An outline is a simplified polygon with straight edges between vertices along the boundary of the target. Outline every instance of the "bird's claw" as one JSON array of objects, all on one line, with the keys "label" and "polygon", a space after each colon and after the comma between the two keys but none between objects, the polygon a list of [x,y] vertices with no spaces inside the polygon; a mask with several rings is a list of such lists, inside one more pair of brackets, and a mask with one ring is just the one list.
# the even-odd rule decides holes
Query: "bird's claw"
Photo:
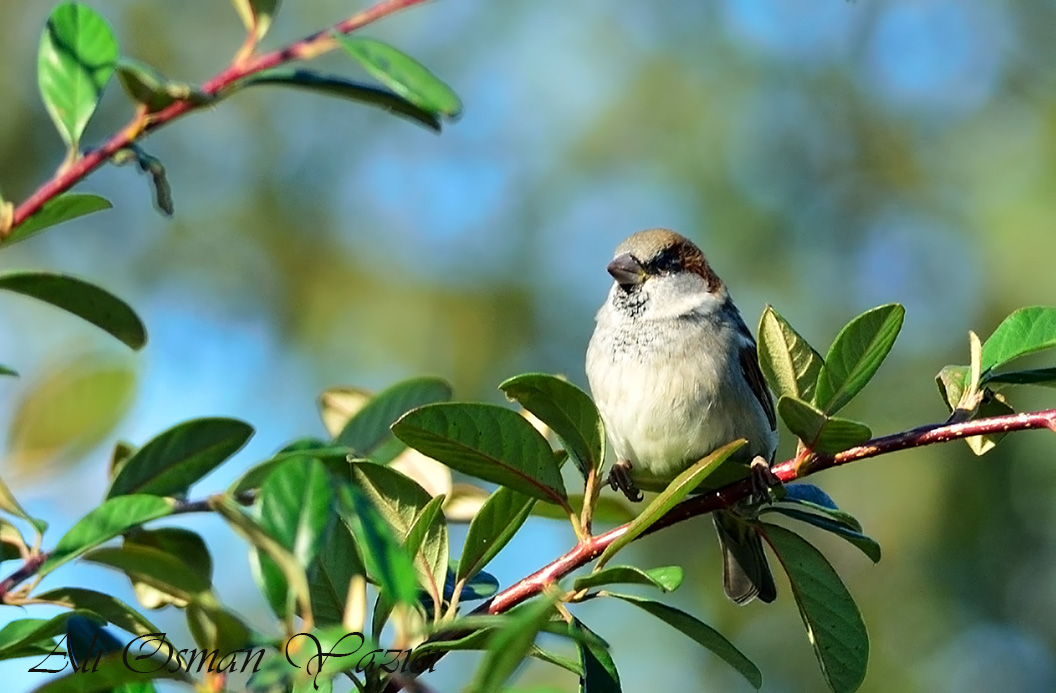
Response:
[{"label": "bird's claw", "polygon": [[773,496],[773,487],[781,485],[781,481],[772,471],[768,462],[762,456],[756,456],[752,461],[750,465],[752,492],[753,497],[761,500],[765,502],[772,502]]},{"label": "bird's claw", "polygon": [[630,473],[632,466],[630,462],[626,460],[620,460],[612,465],[609,473],[608,480],[610,487],[614,490],[620,490],[631,502],[638,502],[642,501],[644,497],[641,491],[637,487],[631,477]]}]

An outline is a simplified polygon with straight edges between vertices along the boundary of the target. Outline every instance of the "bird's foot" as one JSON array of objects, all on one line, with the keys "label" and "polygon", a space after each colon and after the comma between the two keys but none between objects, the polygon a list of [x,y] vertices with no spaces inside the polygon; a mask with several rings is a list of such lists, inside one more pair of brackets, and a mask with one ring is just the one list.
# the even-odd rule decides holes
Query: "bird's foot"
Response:
[{"label": "bird's foot", "polygon": [[633,502],[639,502],[643,500],[643,494],[637,487],[631,477],[630,472],[632,468],[632,464],[627,460],[620,460],[612,465],[609,473],[608,480],[610,487],[614,490],[622,491],[627,498]]},{"label": "bird's foot", "polygon": [[768,503],[773,501],[773,487],[781,485],[781,481],[771,470],[769,463],[762,456],[756,456],[752,461],[750,465],[752,492],[752,497]]}]

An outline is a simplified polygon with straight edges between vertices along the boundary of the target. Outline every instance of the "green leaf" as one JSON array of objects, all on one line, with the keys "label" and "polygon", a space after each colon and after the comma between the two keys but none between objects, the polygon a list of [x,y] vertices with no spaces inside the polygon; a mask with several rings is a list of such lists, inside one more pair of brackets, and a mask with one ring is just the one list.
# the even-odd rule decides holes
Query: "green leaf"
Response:
[{"label": "green leaf", "polygon": [[106,541],[133,527],[170,514],[174,506],[174,500],[144,494],[135,494],[109,499],[82,518],[61,539],[41,567],[37,574],[42,577],[61,565]]},{"label": "green leaf", "polygon": [[383,595],[387,595],[392,603],[417,604],[417,577],[412,559],[393,535],[392,529],[368,498],[364,491],[354,485],[345,485],[339,488],[340,511],[359,547],[370,578],[375,581]]},{"label": "green leaf", "polygon": [[[308,457],[289,459],[274,470],[261,487],[258,499],[260,527],[280,545],[292,555],[301,569],[308,570],[321,549],[321,540],[327,528],[332,501],[330,478],[320,461]],[[253,556],[263,591],[274,612],[281,618],[287,616],[295,605],[296,593],[288,583],[281,567],[265,552],[254,549]]]},{"label": "green leaf", "polygon": [[230,457],[246,443],[253,433],[252,427],[241,421],[228,418],[203,418],[184,422],[158,435],[127,459],[115,477],[108,492],[108,498],[134,493],[148,493],[158,495],[172,495],[183,494],[195,483]]},{"label": "green leaf", "polygon": [[140,349],[146,342],[146,333],[143,324],[131,308],[117,297],[98,287],[72,276],[53,273],[29,271],[0,274],[0,289],[16,292],[53,305],[80,317],[104,330],[133,349]]},{"label": "green leaf", "polygon": [[460,593],[460,600],[463,602],[474,601],[488,598],[495,594],[498,590],[500,585],[497,578],[487,572],[479,571],[466,581]]},{"label": "green leaf", "polygon": [[555,610],[556,599],[550,596],[544,596],[530,602],[511,616],[506,622],[497,629],[490,639],[487,653],[478,671],[471,689],[476,693],[499,693],[504,687],[505,682],[528,654],[538,633],[547,624]]},{"label": "green leaf", "polygon": [[301,448],[287,448],[275,454],[272,458],[252,467],[229,488],[228,493],[234,495],[258,488],[275,468],[290,459],[307,455],[320,461],[335,478],[348,479],[349,458],[352,454],[351,448],[331,446],[321,442],[317,446]]},{"label": "green leaf", "polygon": [[42,36],[38,56],[38,84],[46,107],[59,132],[72,150],[76,149],[81,136],[101,97],[104,89],[114,71],[118,56],[118,45],[106,21],[88,6],[73,1],[59,5],[52,11]]},{"label": "green leaf", "polygon": [[620,550],[643,533],[662,516],[690,493],[710,475],[720,468],[728,458],[745,444],[745,439],[738,439],[716,450],[679,474],[630,524],[625,532],[604,550],[595,565],[595,572],[599,572],[610,559]]},{"label": "green leaf", "polygon": [[984,373],[1020,357],[1056,346],[1056,308],[1039,306],[1018,309],[1008,316],[998,327],[982,346],[982,368]]},{"label": "green leaf", "polygon": [[84,588],[70,587],[61,587],[34,596],[34,600],[52,603],[71,609],[91,612],[112,624],[136,635],[159,632],[158,628],[140,613],[124,602],[111,595]]},{"label": "green leaf", "polygon": [[1,242],[5,245],[10,245],[24,240],[54,225],[99,211],[112,208],[112,202],[98,195],[79,193],[67,193],[48,200],[39,210],[13,229],[10,235]]},{"label": "green leaf", "polygon": [[218,650],[222,657],[237,650],[249,647],[253,644],[253,636],[249,628],[238,616],[216,605],[192,602],[187,608],[186,613],[189,630],[196,644],[203,650]]},{"label": "green leaf", "polygon": [[872,434],[867,425],[848,419],[828,416],[807,402],[784,395],[778,400],[778,411],[791,432],[801,439],[806,447],[815,452],[827,454],[834,454],[861,444],[870,439]]},{"label": "green leaf", "polygon": [[568,508],[563,482],[550,445],[524,417],[509,409],[489,404],[445,403],[424,406],[407,413],[391,426],[395,435],[413,448],[461,472],[511,488],[523,494]]},{"label": "green leaf", "polygon": [[[150,177],[153,194],[153,200],[155,208],[164,215],[171,217],[174,212],[174,203],[165,168],[160,159],[149,154],[136,144],[131,143],[114,153],[110,161],[116,165],[122,165],[134,161],[141,173]],[[169,85],[170,92],[178,98],[204,102],[207,98],[192,91],[188,96],[176,85]],[[181,89],[189,89],[188,86]]]},{"label": "green leaf", "polygon": [[499,386],[509,399],[515,400],[553,430],[559,438],[575,464],[585,479],[593,469],[596,473],[603,463],[605,450],[605,431],[599,412],[590,397],[580,389],[565,380],[547,374],[524,374],[506,380]]},{"label": "green leaf", "polygon": [[870,310],[853,319],[840,331],[825,357],[812,403],[826,414],[833,414],[840,410],[860,392],[874,375],[890,351],[901,328],[905,312],[904,307],[898,304],[888,304]]},{"label": "green leaf", "polygon": [[807,401],[813,397],[823,363],[822,358],[804,338],[771,306],[767,305],[761,317],[758,332],[758,355],[760,367],[769,385],[778,396],[789,395]]},{"label": "green leaf", "polygon": [[592,636],[577,641],[583,671],[581,677],[581,693],[621,693],[622,689],[618,672],[614,662],[608,650],[596,635],[580,621],[574,618],[570,626],[571,631],[580,631],[584,634]]},{"label": "green leaf", "polygon": [[[186,670],[168,671],[173,667],[165,660],[161,659],[148,662],[139,662],[136,666],[153,668],[143,670],[151,673],[142,673],[124,666],[121,655],[116,653],[100,660],[104,663],[96,672],[93,665],[90,676],[77,671],[52,679],[35,689],[32,693],[152,693],[155,689],[150,682],[154,680],[180,680],[190,684]],[[188,686],[182,686],[179,690],[186,690]]]},{"label": "green leaf", "polygon": [[491,561],[509,542],[516,534],[536,504],[536,500],[506,487],[501,487],[492,493],[470,523],[457,569],[456,576],[459,581],[473,577]]},{"label": "green leaf", "polygon": [[860,532],[849,528],[844,524],[828,517],[791,508],[771,506],[773,507],[763,509],[760,514],[767,512],[776,512],[819,528],[839,536],[858,548],[875,563],[881,559],[881,547],[875,540]]},{"label": "green leaf", "polygon": [[[212,558],[202,537],[195,532],[182,528],[166,527],[154,530],[137,529],[127,533],[123,546],[127,548],[144,547],[163,552],[168,555],[176,557],[193,570],[203,584],[209,585],[212,580]],[[144,582],[132,578],[132,584],[138,600],[146,608],[157,609],[171,604],[183,609],[188,604],[185,591],[181,590],[175,593],[165,591],[157,586],[157,582]]]},{"label": "green leaf", "polygon": [[408,532],[405,541],[405,549],[413,557],[420,583],[436,604],[442,601],[449,563],[449,549],[447,528],[442,511],[444,496],[438,496],[431,499],[415,519]]},{"label": "green leaf", "polygon": [[[780,488],[783,493],[778,499],[780,503],[792,503],[812,512],[821,514],[849,529],[856,532],[861,532],[862,526],[856,518],[848,513],[841,511],[832,499],[819,488],[813,485],[802,482],[784,485]],[[763,511],[775,506],[766,506]]]},{"label": "green leaf", "polygon": [[1004,373],[990,373],[982,378],[982,384],[994,385],[1029,384],[1050,387],[1056,387],[1056,368],[1043,368],[1037,369]]},{"label": "green leaf", "polygon": [[0,510],[25,520],[32,524],[38,533],[42,535],[47,527],[47,523],[42,520],[34,518],[28,514],[14,496],[5,482],[0,478]]},{"label": "green leaf", "polygon": [[958,406],[969,383],[970,368],[966,366],[957,366],[947,365],[936,376],[936,384],[940,394],[949,411],[954,411]]},{"label": "green leaf", "polygon": [[365,575],[365,569],[354,540],[348,527],[335,516],[331,516],[322,545],[326,549],[320,551],[307,573],[313,613],[318,625],[333,625],[342,623],[347,601],[350,582],[355,575]]},{"label": "green leaf", "polygon": [[266,34],[279,7],[281,0],[231,0],[247,30],[256,42]]},{"label": "green leaf", "polygon": [[211,601],[211,583],[181,557],[151,546],[126,543],[120,547],[105,547],[94,550],[85,555],[85,560],[114,568],[125,573],[132,583],[148,585],[159,592],[172,597],[172,603],[184,605],[197,600]]},{"label": "green leaf", "polygon": [[458,116],[462,109],[461,101],[454,91],[419,62],[395,48],[377,40],[362,37],[334,34],[335,38],[353,58],[359,62],[370,75],[397,94],[417,106],[429,112],[453,118]]},{"label": "green leaf", "polygon": [[[289,591],[293,595],[301,613],[306,617],[310,614],[311,602],[307,578],[300,560],[274,538],[256,521],[245,513],[237,502],[229,496],[218,496],[213,499],[211,504],[218,514],[226,520],[228,524],[253,545],[255,551],[261,552],[276,565],[281,572]],[[292,627],[292,623],[287,622],[287,627]]]},{"label": "green leaf", "polygon": [[869,652],[868,636],[860,611],[836,572],[821,553],[809,543],[791,531],[778,526],[764,523],[761,527],[763,535],[781,562],[787,574],[810,641],[830,689],[837,693],[852,692],[858,689],[865,677]]},{"label": "green leaf", "polygon": [[640,584],[656,587],[665,592],[675,591],[681,583],[683,578],[683,569],[679,566],[669,566],[645,570],[630,566],[614,566],[576,578],[573,583],[573,590],[577,591],[610,584]]},{"label": "green leaf", "polygon": [[[407,412],[422,405],[450,400],[452,393],[451,386],[440,378],[422,377],[403,381],[377,394],[347,422],[340,434],[335,437],[334,444],[353,448],[356,457],[371,458],[383,463],[391,460],[403,449],[404,445],[393,446],[391,428],[396,420]],[[387,452],[386,459],[376,459],[376,454],[383,449]]]},{"label": "green leaf", "polygon": [[762,674],[753,662],[717,631],[698,619],[678,609],[656,601],[635,596],[611,593],[606,596],[611,596],[634,605],[675,628],[718,656],[742,675],[754,688],[759,689],[762,685]]},{"label": "green leaf", "polygon": [[324,74],[302,69],[276,68],[258,73],[238,83],[239,87],[266,85],[294,87],[316,92],[324,95],[338,97],[378,108],[407,119],[435,132],[441,132],[441,120],[434,112],[419,107],[395,93],[388,90],[360,83],[337,76]]},{"label": "green leaf", "polygon": [[146,107],[147,113],[154,113],[162,110],[178,100],[206,101],[209,97],[200,93],[196,94],[191,85],[171,81],[166,78],[152,66],[139,61],[123,57],[116,66],[119,81],[126,92],[133,101]]},{"label": "green leaf", "polygon": [[68,619],[78,616],[91,616],[90,612],[82,612],[77,610],[59,614],[49,619],[19,619],[6,624],[0,633],[0,659],[6,659],[13,653],[29,645],[49,640],[65,632]]},{"label": "green leaf", "polygon": [[[983,392],[983,399],[973,418],[984,418],[1002,416],[1015,413],[1014,409],[1005,399],[1002,394],[993,392],[987,388]],[[1005,437],[1006,432],[964,438],[966,442],[975,455],[980,456],[984,455],[996,446],[998,442]]]},{"label": "green leaf", "polygon": [[19,376],[18,372],[6,366],[0,365],[0,375],[10,376],[17,377]]}]

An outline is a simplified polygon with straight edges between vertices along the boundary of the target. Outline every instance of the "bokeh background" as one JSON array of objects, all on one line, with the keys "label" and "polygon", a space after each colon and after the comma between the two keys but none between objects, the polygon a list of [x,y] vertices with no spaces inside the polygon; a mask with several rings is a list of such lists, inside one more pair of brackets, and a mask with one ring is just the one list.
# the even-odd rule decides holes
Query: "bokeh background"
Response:
[{"label": "bokeh background", "polygon": [[[440,136],[359,105],[269,87],[243,94],[155,133],[144,146],[166,164],[176,200],[176,217],[165,220],[152,209],[147,181],[131,167],[103,169],[77,188],[113,199],[116,209],[63,225],[1,254],[0,267],[68,271],[107,287],[136,306],[151,332],[147,349],[135,355],[76,318],[14,295],[0,295],[0,361],[23,375],[0,380],[1,474],[32,514],[51,520],[48,545],[103,497],[110,450],[117,439],[140,443],[181,420],[203,415],[231,415],[253,423],[258,433],[237,458],[198,486],[195,496],[215,491],[294,437],[322,434],[314,399],[328,385],[382,386],[425,372],[451,379],[460,398],[501,401],[496,384],[527,369],[563,373],[584,386],[583,353],[608,282],[604,267],[619,239],[643,227],[670,226],[700,242],[751,324],[770,302],[822,351],[847,319],[875,305],[898,300],[908,308],[906,323],[889,361],[848,413],[884,434],[945,418],[932,376],[945,364],[966,362],[968,329],[987,335],[1012,309],[1056,298],[1056,4],[1042,1],[928,0],[735,0],[682,2],[445,0],[391,18],[366,32],[409,51],[454,86],[465,102],[465,115]],[[858,599],[873,640],[865,691],[1056,691],[1056,440],[1044,433],[1017,434],[979,460],[962,443],[900,453],[814,477],[884,546],[879,566],[838,540],[815,536]],[[720,565],[709,521],[687,523],[636,544],[629,558],[644,566],[683,563],[688,579],[672,601],[714,625],[759,664],[767,691],[818,691],[824,686],[785,581],[777,603],[736,608],[721,596]],[[21,200],[50,175],[64,153],[35,89],[36,50],[51,1],[0,2],[0,184],[7,199]],[[90,1],[112,24],[125,54],[151,63],[176,80],[203,81],[224,66],[241,42],[241,25],[227,2]],[[750,690],[736,674],[677,632],[626,605],[592,603],[578,613],[610,642],[627,691]],[[218,591],[252,623],[265,628],[271,622],[249,574],[244,546],[215,518],[186,517],[179,523],[205,532],[215,550]],[[558,522],[534,518],[491,567],[505,585],[570,547],[572,534]],[[357,2],[287,2],[264,45],[274,46],[340,20]],[[135,601],[127,580],[104,569],[72,565],[48,577],[44,586],[82,584]],[[126,122],[131,108],[114,82],[85,137],[96,142]],[[472,675],[474,655],[448,657],[429,680],[440,691],[457,691]],[[89,419],[107,430],[73,449],[49,449],[53,428]],[[517,682],[575,689],[570,674],[531,662]],[[42,683],[20,659],[0,663],[0,676],[18,691]],[[150,613],[175,639],[189,641],[178,611]],[[1051,406],[1052,390],[1012,392],[1019,408]],[[359,68],[335,54],[319,66],[355,76]],[[52,612],[8,608],[0,622]]]}]

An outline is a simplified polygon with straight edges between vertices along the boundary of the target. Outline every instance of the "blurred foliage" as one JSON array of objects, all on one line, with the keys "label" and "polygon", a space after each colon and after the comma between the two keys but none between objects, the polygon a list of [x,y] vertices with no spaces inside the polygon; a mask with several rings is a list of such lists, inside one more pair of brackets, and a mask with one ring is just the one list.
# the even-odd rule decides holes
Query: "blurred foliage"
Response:
[{"label": "blurred foliage", "polygon": [[[150,152],[165,162],[178,212],[171,222],[154,213],[146,186],[130,168],[103,170],[78,189],[113,199],[116,209],[80,219],[6,251],[5,265],[71,271],[109,287],[138,309],[151,330],[137,401],[117,433],[137,443],[189,415],[236,414],[261,430],[258,453],[313,425],[312,397],[337,382],[377,388],[410,374],[440,373],[454,382],[459,398],[500,399],[493,384],[522,370],[562,372],[581,384],[583,351],[607,283],[604,267],[616,242],[638,228],[669,225],[697,240],[729,285],[749,323],[771,302],[812,344],[828,344],[845,320],[873,305],[898,301],[907,311],[901,339],[868,391],[846,411],[880,434],[946,418],[932,378],[945,363],[963,363],[966,331],[988,334],[1016,306],[1053,302],[1056,284],[1050,261],[1056,210],[1056,46],[1050,38],[1056,10],[1050,2],[770,0],[656,5],[626,2],[476,2],[427,5],[370,33],[402,45],[449,80],[466,104],[463,119],[438,138],[398,119],[308,94],[246,93],[149,138]],[[816,480],[863,521],[886,551],[878,567],[824,536],[818,539],[859,601],[874,644],[864,690],[1044,691],[1056,687],[1056,527],[1050,516],[1056,485],[1051,440],[1040,434],[1014,436],[981,460],[961,444],[922,449],[824,474]],[[694,523],[649,538],[636,548],[643,564],[664,565],[678,551],[688,572],[678,602],[727,634],[760,666],[771,690],[817,690],[821,683],[791,600],[737,610],[722,601],[713,544]],[[32,80],[38,40],[50,2],[6,2],[0,8],[6,37],[0,71],[0,188],[8,200],[22,200],[64,156]],[[204,79],[228,61],[241,25],[226,3],[155,4],[94,0],[129,53],[188,83]],[[626,689],[689,690],[704,678],[723,691],[745,685],[674,635],[655,634],[645,615],[598,611],[590,624],[612,644]],[[0,295],[2,359],[23,377],[0,379],[0,413],[7,421],[33,386],[97,336],[53,311]],[[93,505],[110,448],[88,450],[94,495],[72,494],[87,474],[74,467],[28,497],[36,516],[60,507],[71,522]],[[287,5],[263,44],[300,36],[348,10],[346,2],[318,0]],[[534,560],[510,563],[504,583],[568,544],[541,526],[519,549]],[[82,137],[92,144],[128,118],[127,101],[111,92]],[[521,683],[564,681],[546,665],[532,664]],[[1045,393],[1022,392],[1013,402],[1019,410],[1041,405]],[[453,657],[447,675],[461,683]]]}]

